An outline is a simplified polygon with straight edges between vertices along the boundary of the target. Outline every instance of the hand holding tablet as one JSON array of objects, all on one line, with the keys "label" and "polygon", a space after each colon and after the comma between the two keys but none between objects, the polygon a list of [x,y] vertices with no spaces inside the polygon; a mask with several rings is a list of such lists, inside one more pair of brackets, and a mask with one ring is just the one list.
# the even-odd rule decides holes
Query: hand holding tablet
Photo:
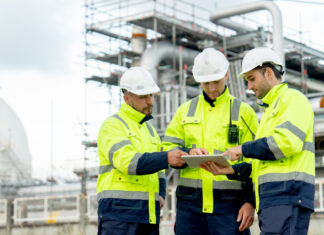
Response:
[{"label": "hand holding tablet", "polygon": [[217,154],[213,155],[190,155],[182,156],[182,159],[187,163],[189,167],[194,168],[200,168],[200,165],[201,163],[210,161],[215,162],[216,165],[222,168],[229,167],[231,166],[225,157],[221,154]]}]

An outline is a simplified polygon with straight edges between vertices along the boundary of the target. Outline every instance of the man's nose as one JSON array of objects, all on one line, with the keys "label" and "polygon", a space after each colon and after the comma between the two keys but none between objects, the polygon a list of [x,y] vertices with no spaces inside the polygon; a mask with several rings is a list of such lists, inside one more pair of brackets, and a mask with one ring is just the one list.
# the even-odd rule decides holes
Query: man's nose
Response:
[{"label": "man's nose", "polygon": [[151,104],[152,105],[154,100],[153,96],[147,96],[146,98],[146,102],[147,104]]},{"label": "man's nose", "polygon": [[215,91],[216,90],[216,86],[212,84],[208,84],[207,87],[208,91],[211,92]]},{"label": "man's nose", "polygon": [[251,90],[252,90],[253,86],[251,82],[248,82],[248,89]]}]

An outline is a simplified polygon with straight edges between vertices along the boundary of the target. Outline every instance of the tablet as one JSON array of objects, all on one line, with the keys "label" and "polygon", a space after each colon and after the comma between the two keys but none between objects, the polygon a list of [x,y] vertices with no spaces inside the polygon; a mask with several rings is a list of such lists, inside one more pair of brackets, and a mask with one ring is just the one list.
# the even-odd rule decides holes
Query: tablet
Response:
[{"label": "tablet", "polygon": [[201,163],[208,161],[212,161],[216,163],[219,167],[226,167],[231,166],[227,160],[226,157],[221,154],[218,154],[214,155],[184,155],[182,156],[183,160],[187,163],[189,167],[194,168],[199,168]]}]

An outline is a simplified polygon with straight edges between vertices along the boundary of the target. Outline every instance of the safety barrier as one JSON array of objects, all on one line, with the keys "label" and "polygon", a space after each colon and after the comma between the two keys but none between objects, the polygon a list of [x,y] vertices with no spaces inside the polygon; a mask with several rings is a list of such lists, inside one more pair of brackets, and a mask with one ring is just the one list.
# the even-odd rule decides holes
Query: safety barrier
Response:
[{"label": "safety barrier", "polygon": [[23,198],[17,198],[13,200],[14,206],[14,214],[13,216],[14,224],[31,223],[36,223],[34,222],[43,223],[47,223],[68,222],[79,221],[80,217],[80,210],[79,195],[71,195],[67,196],[47,196],[43,197]]},{"label": "safety barrier", "polygon": [[87,215],[90,221],[97,221],[97,213],[98,203],[96,194],[88,194],[87,197]]},{"label": "safety barrier", "polygon": [[316,213],[317,212],[324,212],[324,179],[316,179],[315,182],[315,199],[314,204]]}]

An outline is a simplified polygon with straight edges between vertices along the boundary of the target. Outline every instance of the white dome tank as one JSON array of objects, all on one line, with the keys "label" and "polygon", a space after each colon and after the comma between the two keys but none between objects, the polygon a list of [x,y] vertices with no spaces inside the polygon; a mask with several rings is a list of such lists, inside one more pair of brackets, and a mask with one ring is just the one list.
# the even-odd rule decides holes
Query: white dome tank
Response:
[{"label": "white dome tank", "polygon": [[20,185],[31,181],[31,172],[32,166],[27,137],[26,133],[22,124],[20,120],[16,114],[4,100],[0,97],[0,185],[13,185],[11,184]]}]

